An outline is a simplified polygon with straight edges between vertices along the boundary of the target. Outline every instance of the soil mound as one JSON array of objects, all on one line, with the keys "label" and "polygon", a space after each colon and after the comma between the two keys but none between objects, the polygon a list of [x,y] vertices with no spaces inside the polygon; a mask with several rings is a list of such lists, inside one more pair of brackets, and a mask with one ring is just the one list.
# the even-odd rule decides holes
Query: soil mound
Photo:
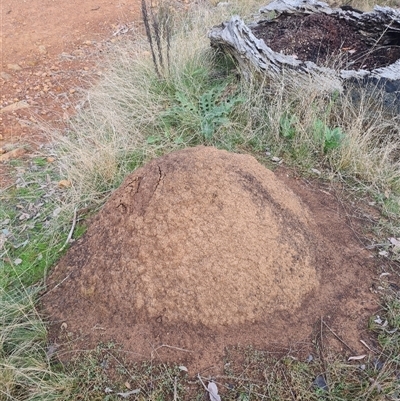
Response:
[{"label": "soil mound", "polygon": [[311,219],[299,199],[279,182],[272,172],[260,165],[253,157],[228,153],[211,148],[202,147],[177,152],[156,160],[129,176],[103,209],[97,220],[90,228],[82,245],[73,248],[64,262],[72,274],[68,293],[62,295],[68,299],[66,306],[73,310],[76,303],[84,301],[99,317],[108,318],[116,314],[128,315],[131,322],[159,319],[171,323],[179,321],[209,326],[259,321],[273,311],[300,307],[303,296],[317,286],[315,266],[315,241],[310,231]]},{"label": "soil mound", "polygon": [[193,350],[185,362],[188,366],[197,359],[200,367],[209,362],[205,354],[216,357],[227,344],[267,342],[280,339],[284,342],[301,339],[310,334],[314,321],[326,313],[340,317],[342,305],[346,315],[349,303],[358,318],[363,307],[358,307],[354,297],[368,293],[368,282],[359,285],[359,277],[365,273],[365,265],[356,258],[361,249],[349,240],[349,233],[341,231],[344,224],[339,222],[335,233],[335,216],[324,216],[329,227],[324,226],[328,233],[333,232],[335,239],[326,241],[320,227],[297,196],[271,172],[250,156],[234,154],[207,147],[197,147],[176,152],[154,160],[127,177],[124,183],[112,196],[90,226],[87,232],[68,252],[55,269],[49,280],[49,290],[44,299],[44,306],[54,322],[53,339],[59,343],[63,329],[82,337],[86,348],[100,340],[113,339],[141,357],[147,357],[158,346],[172,345],[168,350]]}]

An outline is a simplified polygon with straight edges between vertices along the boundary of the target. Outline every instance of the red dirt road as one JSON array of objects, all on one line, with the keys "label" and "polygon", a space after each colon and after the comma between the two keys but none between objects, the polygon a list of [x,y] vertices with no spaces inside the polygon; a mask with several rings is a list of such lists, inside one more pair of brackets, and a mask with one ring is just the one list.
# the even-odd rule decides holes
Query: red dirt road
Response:
[{"label": "red dirt road", "polygon": [[[123,25],[129,25],[140,20],[140,0],[85,0],[84,2],[76,0],[1,0],[1,35],[0,39],[1,55],[0,88],[0,154],[5,152],[22,137],[25,142],[37,143],[42,140],[37,128],[37,121],[42,120],[52,125],[64,120],[73,112],[74,104],[78,98],[79,88],[96,78],[95,62],[104,47],[105,42],[118,40],[117,33]],[[26,107],[22,109],[1,110],[22,100]]]},{"label": "red dirt road", "polygon": [[87,0],[83,1],[73,0],[66,1],[62,0],[2,0],[1,44],[2,48],[2,68],[6,69],[8,63],[21,63],[26,66],[35,65],[41,58],[43,50],[40,46],[45,46],[49,56],[53,57],[84,41],[104,39],[111,31],[115,24],[136,20],[140,9],[139,0],[128,0],[124,1],[118,0]]}]

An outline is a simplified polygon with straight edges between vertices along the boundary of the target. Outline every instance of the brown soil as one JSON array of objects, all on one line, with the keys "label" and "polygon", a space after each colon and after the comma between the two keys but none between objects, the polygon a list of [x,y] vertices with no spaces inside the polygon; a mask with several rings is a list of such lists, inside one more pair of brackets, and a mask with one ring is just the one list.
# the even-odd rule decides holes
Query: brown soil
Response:
[{"label": "brown soil", "polygon": [[303,61],[312,61],[320,65],[329,65],[352,70],[364,69],[371,70],[389,65],[400,59],[400,49],[397,43],[392,46],[388,45],[384,46],[378,44],[372,47],[365,42],[365,37],[349,22],[321,13],[303,16],[291,15],[282,15],[274,20],[261,23],[252,30],[255,36],[264,40],[265,44],[277,52],[281,52],[286,55],[292,55]]},{"label": "brown soil", "polygon": [[[30,144],[28,152],[37,150],[47,139],[43,132],[43,126],[48,125],[49,129],[64,128],[66,120],[73,114],[82,101],[81,89],[89,86],[98,79],[102,72],[101,58],[115,42],[132,35],[132,27],[137,28],[141,18],[140,0],[119,0],[115,1],[103,0],[89,0],[84,2],[76,0],[63,1],[59,0],[1,0],[1,21],[0,110],[22,100],[28,106],[22,109],[0,112],[0,155],[16,147]],[[7,174],[7,165],[2,165],[2,174],[0,174],[0,188],[13,182]]]},{"label": "brown soil", "polygon": [[229,345],[250,344],[266,348],[278,343],[283,346],[306,339],[322,316],[355,352],[360,352],[360,333],[375,307],[374,298],[369,289],[372,281],[371,255],[363,249],[341,215],[341,209],[329,193],[311,192],[295,182],[290,182],[305,203],[271,172],[259,164],[253,157],[233,154],[211,148],[199,147],[174,153],[151,162],[128,177],[91,224],[87,232],[70,250],[55,269],[49,281],[49,290],[42,300],[53,324],[52,341],[61,343],[66,332],[75,339],[74,348],[93,346],[99,341],[113,340],[121,343],[134,359],[149,358],[156,355],[163,360],[179,361],[195,371],[214,366],[214,372],[221,370],[224,348]]}]

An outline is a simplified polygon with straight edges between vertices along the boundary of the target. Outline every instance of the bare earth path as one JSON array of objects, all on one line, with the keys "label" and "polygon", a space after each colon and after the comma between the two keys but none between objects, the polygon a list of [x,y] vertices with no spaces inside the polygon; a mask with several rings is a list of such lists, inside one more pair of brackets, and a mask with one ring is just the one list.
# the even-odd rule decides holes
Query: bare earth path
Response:
[{"label": "bare earth path", "polygon": [[0,87],[0,153],[6,153],[21,139],[38,145],[42,139],[36,127],[37,120],[47,121],[57,125],[73,113],[79,93],[79,88],[96,78],[98,72],[94,67],[95,61],[109,43],[117,41],[140,17],[140,0],[135,0],[68,0],[1,0],[1,34],[0,38],[1,56]]}]

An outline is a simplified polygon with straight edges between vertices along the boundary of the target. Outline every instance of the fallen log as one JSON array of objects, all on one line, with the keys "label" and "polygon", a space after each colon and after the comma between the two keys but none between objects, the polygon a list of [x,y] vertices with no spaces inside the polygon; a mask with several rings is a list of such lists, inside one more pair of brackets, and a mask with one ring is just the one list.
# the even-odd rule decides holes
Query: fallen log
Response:
[{"label": "fallen log", "polygon": [[[209,34],[211,45],[219,48],[233,57],[236,61],[242,74],[246,77],[257,72],[267,75],[273,79],[288,69],[295,73],[297,79],[311,79],[323,91],[342,90],[350,85],[368,86],[381,89],[386,92],[384,102],[400,110],[400,11],[387,7],[375,6],[373,11],[365,13],[350,7],[332,9],[326,3],[315,0],[276,0],[260,9],[260,17],[257,21],[247,24],[238,16],[233,16],[230,20],[212,28]],[[325,60],[330,57],[338,62],[336,66],[331,66]],[[318,50],[317,54],[306,54],[309,48]],[[292,31],[286,28],[294,26],[298,30]],[[287,29],[286,38],[281,35]],[[282,48],[275,48],[281,42]],[[274,32],[275,27],[278,33]]]}]

